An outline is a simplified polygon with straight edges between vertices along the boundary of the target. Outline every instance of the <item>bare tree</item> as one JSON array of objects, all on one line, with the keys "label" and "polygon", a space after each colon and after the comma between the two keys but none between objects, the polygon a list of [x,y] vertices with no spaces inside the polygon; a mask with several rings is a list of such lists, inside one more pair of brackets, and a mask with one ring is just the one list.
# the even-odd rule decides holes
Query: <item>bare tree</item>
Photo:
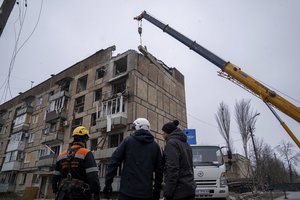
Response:
[{"label": "bare tree", "polygon": [[282,140],[280,146],[280,148],[278,148],[278,151],[281,156],[285,162],[287,166],[289,173],[290,180],[291,184],[293,182],[292,178],[293,176],[294,166],[297,166],[297,164],[300,160],[300,152],[294,153],[294,144],[290,142],[286,142]]},{"label": "bare tree", "polygon": [[245,156],[248,160],[248,149],[247,147],[248,141],[250,138],[250,131],[254,132],[255,128],[256,118],[254,118],[258,115],[257,113],[253,114],[253,111],[250,111],[250,100],[247,100],[243,99],[239,102],[236,102],[235,107],[235,118],[238,125],[238,128],[242,138],[242,140]]},{"label": "bare tree", "polygon": [[[277,159],[270,145],[266,143],[261,139],[256,138],[256,142],[255,143],[257,146],[258,161],[260,163],[259,168],[256,168],[256,170],[255,174],[259,176],[257,179],[260,183],[259,187],[264,190],[268,189],[268,187],[273,185],[274,184],[282,183],[287,182],[288,172],[283,166],[283,162],[281,160]],[[252,155],[253,157],[253,151],[251,151]]]},{"label": "bare tree", "polygon": [[223,102],[221,102],[217,111],[217,114],[215,114],[215,117],[218,124],[220,135],[225,139],[227,146],[230,151],[232,151],[233,147],[233,144],[231,143],[230,128],[230,114],[228,106]]}]

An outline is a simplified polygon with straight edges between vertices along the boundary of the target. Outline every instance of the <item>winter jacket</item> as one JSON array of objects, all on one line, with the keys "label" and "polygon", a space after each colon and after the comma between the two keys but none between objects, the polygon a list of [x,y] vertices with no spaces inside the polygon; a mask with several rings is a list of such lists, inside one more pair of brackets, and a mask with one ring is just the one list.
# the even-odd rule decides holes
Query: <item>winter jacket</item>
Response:
[{"label": "winter jacket", "polygon": [[[130,197],[137,198],[152,198],[152,196],[159,193],[161,189],[161,185],[163,176],[163,171],[162,158],[161,151],[159,145],[155,142],[153,137],[150,132],[142,129],[140,129],[132,135],[125,138],[115,151],[112,156],[106,172],[105,181],[105,185],[111,185],[113,181],[114,176],[116,175],[117,169],[123,162],[123,166],[120,184],[120,188],[119,192]],[[153,171],[155,174],[155,179],[153,176]],[[152,184],[154,179],[154,185]]]},{"label": "winter jacket", "polygon": [[190,146],[187,142],[187,136],[180,129],[176,129],[176,130],[169,134],[166,140],[166,145],[164,151],[165,168],[164,169],[164,178],[165,183],[164,192],[164,196],[168,199],[183,199],[195,195],[195,190],[196,186],[194,180],[193,166],[192,157],[192,151]]},{"label": "winter jacket", "polygon": [[[69,165],[70,163],[70,171],[74,182],[78,180],[83,182],[88,185],[89,189],[88,193],[77,188],[71,189],[73,190],[72,194],[73,198],[89,199],[86,195],[90,196],[90,193],[99,194],[100,190],[100,186],[98,174],[98,168],[95,161],[94,157],[91,151],[79,145],[72,145],[71,148],[73,150],[74,156],[69,162],[68,159],[67,150],[66,150],[58,156],[57,161],[55,167],[52,183],[53,192],[56,193],[60,190],[59,185],[60,187],[62,181],[66,180],[67,176],[69,172]],[[82,186],[78,187],[82,189]]]}]

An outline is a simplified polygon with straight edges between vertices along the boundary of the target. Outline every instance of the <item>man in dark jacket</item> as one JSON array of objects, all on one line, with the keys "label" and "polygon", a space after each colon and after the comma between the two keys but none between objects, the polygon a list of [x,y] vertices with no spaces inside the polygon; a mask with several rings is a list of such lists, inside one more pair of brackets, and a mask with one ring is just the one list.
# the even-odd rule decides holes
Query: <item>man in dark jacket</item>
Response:
[{"label": "man in dark jacket", "polygon": [[99,194],[100,192],[100,186],[98,174],[98,168],[95,161],[94,157],[91,151],[85,148],[86,146],[86,142],[89,138],[89,131],[84,126],[80,126],[75,128],[72,135],[74,140],[70,145],[68,150],[66,150],[58,156],[52,181],[52,185],[53,191],[56,195],[56,200],[90,200],[93,195],[93,200],[100,200]]},{"label": "man in dark jacket", "polygon": [[162,128],[164,137],[166,141],[166,145],[164,151],[165,166],[164,171],[164,178],[165,183],[164,192],[164,196],[166,200],[190,200],[194,199],[195,195],[195,191],[196,185],[194,181],[193,165],[192,156],[192,150],[190,146],[187,142],[187,136],[177,127],[179,123],[178,119],[173,121],[165,124]]},{"label": "man in dark jacket", "polygon": [[[161,186],[163,175],[162,157],[160,147],[154,140],[154,138],[150,132],[150,124],[148,120],[144,118],[138,118],[133,123],[134,134],[125,138],[115,151],[112,156],[106,172],[105,181],[105,186],[103,192],[105,196],[109,196],[112,191],[112,184],[114,176],[116,175],[117,169],[123,162],[123,168],[121,178],[119,194],[119,200],[158,200],[160,195]],[[155,178],[153,178],[153,173],[155,173]],[[154,185],[152,184],[154,179]]]}]

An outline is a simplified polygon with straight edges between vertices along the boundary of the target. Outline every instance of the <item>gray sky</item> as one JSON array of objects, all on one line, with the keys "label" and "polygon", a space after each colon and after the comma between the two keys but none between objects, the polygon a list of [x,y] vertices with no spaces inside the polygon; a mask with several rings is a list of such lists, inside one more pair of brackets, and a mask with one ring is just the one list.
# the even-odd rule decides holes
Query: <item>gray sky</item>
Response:
[{"label": "gray sky", "polygon": [[[115,55],[131,49],[137,50],[140,40],[137,30],[138,24],[133,18],[145,10],[152,15],[216,54],[225,60],[234,64],[253,77],[289,96],[293,97],[296,101],[283,96],[299,107],[300,96],[299,89],[300,81],[299,77],[300,71],[299,60],[300,44],[300,1],[292,0],[257,0],[247,1],[229,0],[225,1],[207,0],[192,0],[182,1],[166,0],[162,1],[154,0],[150,1],[140,0],[105,1],[88,0],[84,1],[74,0],[28,0],[28,5],[18,45],[20,47],[33,30],[37,22],[42,2],[42,9],[39,22],[31,38],[27,41],[19,52],[16,58],[10,81],[11,92],[13,96],[30,89],[32,80],[34,86],[65,69],[100,50],[113,45],[117,47]],[[294,143],[262,101],[247,92],[231,82],[217,76],[218,68],[171,37],[144,19],[142,39],[143,43],[152,54],[170,67],[177,67],[185,76],[188,123],[189,128],[195,128],[197,133],[197,143],[202,144],[224,144],[224,139],[220,136],[214,116],[221,100],[229,106],[231,113],[231,128],[235,150],[241,153],[241,141],[234,115],[234,104],[243,98],[250,99],[253,110],[261,113],[257,119],[255,136],[262,139],[273,147],[279,144],[281,140],[290,141]],[[20,29],[19,12],[24,15],[25,11],[23,4],[24,0],[20,0],[20,7],[16,5],[0,38],[0,66],[1,72],[0,79],[2,84],[7,75],[16,39],[16,35]],[[277,112],[300,140],[300,124],[279,111]],[[2,104],[4,91],[1,87],[0,94]],[[8,93],[6,100],[11,97]]]}]

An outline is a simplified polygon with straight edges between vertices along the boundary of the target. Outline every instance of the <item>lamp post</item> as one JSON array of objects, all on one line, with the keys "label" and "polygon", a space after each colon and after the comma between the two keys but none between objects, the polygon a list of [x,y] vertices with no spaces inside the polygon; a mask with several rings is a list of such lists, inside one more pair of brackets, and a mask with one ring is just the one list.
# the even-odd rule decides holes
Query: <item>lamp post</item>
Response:
[{"label": "lamp post", "polygon": [[260,113],[256,113],[255,115],[251,117],[248,121],[248,127],[250,134],[252,142],[255,155],[255,156],[257,167],[258,169],[258,158],[257,151],[254,140],[253,135],[253,130],[252,125],[255,118],[256,117],[259,115],[260,115]]},{"label": "lamp post", "polygon": [[[271,152],[277,148],[281,146],[279,145],[275,146],[275,147],[271,149]],[[276,154],[277,153],[273,152],[275,160],[276,162],[277,160]]]}]

